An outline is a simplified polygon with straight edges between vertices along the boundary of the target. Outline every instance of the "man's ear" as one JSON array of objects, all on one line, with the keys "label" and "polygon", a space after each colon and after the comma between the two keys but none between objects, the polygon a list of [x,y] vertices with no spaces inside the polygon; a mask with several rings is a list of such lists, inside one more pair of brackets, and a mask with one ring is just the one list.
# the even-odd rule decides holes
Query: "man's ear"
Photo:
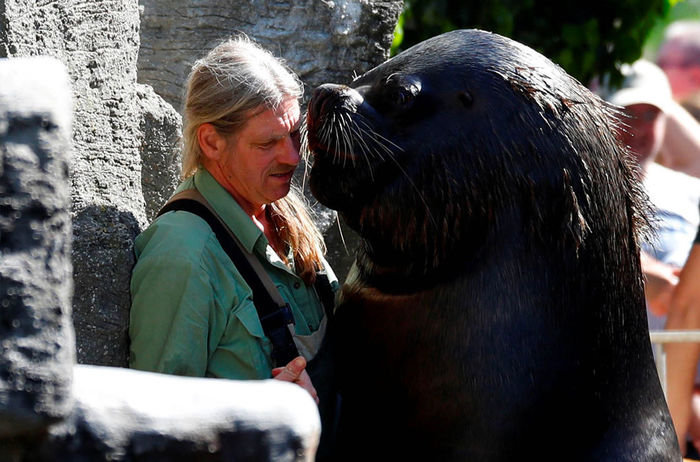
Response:
[{"label": "man's ear", "polygon": [[212,124],[208,123],[204,123],[199,126],[197,130],[197,137],[200,149],[206,159],[214,161],[218,160],[224,153],[226,146],[226,139],[221,135],[218,132]]}]

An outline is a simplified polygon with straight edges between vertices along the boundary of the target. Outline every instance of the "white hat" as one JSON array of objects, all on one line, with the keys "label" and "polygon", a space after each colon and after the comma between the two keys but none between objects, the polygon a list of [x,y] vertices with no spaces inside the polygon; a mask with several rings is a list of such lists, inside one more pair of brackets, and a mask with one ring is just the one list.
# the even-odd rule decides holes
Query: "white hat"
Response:
[{"label": "white hat", "polygon": [[632,65],[624,64],[621,69],[624,80],[620,89],[614,92],[608,97],[608,101],[619,106],[629,106],[635,104],[651,104],[662,110],[663,110],[672,99],[671,87],[667,78],[663,70],[653,63],[642,59],[633,63]]}]

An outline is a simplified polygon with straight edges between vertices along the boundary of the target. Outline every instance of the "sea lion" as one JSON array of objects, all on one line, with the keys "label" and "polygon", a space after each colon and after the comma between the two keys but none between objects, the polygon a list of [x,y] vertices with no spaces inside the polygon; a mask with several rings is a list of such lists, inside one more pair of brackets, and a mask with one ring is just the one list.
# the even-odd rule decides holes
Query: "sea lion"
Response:
[{"label": "sea lion", "polygon": [[330,332],[341,400],[335,459],[342,460],[537,461],[679,461],[681,456],[653,360],[647,328],[638,241],[645,222],[646,204],[626,149],[617,141],[618,113],[541,54],[508,38],[478,30],[459,30],[425,40],[345,85],[323,85],[315,90],[308,106],[306,142],[314,157],[309,182],[316,199],[339,213],[362,238],[355,269],[346,281]]}]

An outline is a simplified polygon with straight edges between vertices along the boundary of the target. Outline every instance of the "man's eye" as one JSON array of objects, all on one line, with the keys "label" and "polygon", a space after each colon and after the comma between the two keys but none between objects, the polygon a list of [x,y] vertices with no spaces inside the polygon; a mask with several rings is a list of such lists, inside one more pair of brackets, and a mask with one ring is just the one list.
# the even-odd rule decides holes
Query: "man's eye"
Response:
[{"label": "man's eye", "polygon": [[276,141],[275,140],[271,140],[266,142],[258,144],[258,148],[263,149],[269,149],[273,147],[275,145]]},{"label": "man's eye", "polygon": [[301,143],[301,136],[300,131],[301,130],[297,129],[290,133],[290,137],[296,149],[299,150]]}]

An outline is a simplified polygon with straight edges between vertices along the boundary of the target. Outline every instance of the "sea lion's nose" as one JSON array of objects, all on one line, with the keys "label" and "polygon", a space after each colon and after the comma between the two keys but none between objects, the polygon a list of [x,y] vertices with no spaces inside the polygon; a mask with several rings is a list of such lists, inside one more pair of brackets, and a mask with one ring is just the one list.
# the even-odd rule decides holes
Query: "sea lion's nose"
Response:
[{"label": "sea lion's nose", "polygon": [[318,120],[318,119],[324,111],[324,105],[328,104],[328,103],[338,99],[341,86],[334,84],[324,84],[319,86],[314,90],[309,103],[309,114],[313,120]]},{"label": "sea lion's nose", "polygon": [[309,103],[308,114],[312,120],[317,120],[332,111],[342,108],[348,109],[354,112],[354,109],[362,103],[363,99],[355,90],[345,85],[329,84],[324,84],[317,87],[313,93]]}]

